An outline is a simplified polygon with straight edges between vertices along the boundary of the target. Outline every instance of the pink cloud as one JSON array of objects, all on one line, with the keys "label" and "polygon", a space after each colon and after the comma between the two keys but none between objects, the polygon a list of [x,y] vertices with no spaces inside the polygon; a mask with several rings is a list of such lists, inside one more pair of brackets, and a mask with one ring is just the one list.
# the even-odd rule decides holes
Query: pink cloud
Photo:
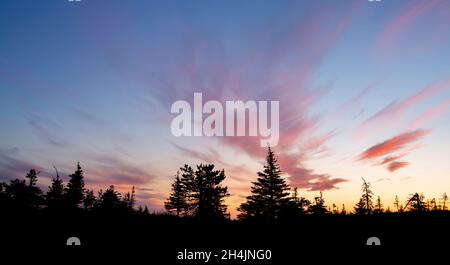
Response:
[{"label": "pink cloud", "polygon": [[429,0],[427,1],[419,1],[415,4],[411,3],[408,3],[407,8],[401,13],[388,23],[386,27],[382,30],[377,44],[382,53],[386,54],[391,51],[393,47],[400,38],[415,24],[420,17],[426,14],[434,8],[439,4],[446,1],[436,0]]},{"label": "pink cloud", "polygon": [[[194,91],[205,94],[204,100],[212,99],[221,101],[226,100],[276,100],[280,102],[280,140],[275,149],[280,161],[283,172],[289,175],[293,185],[303,188],[334,188],[341,180],[334,180],[326,174],[316,174],[305,166],[307,160],[325,154],[327,142],[335,136],[335,132],[319,133],[322,117],[311,113],[312,106],[332,89],[333,80],[321,85],[312,86],[310,81],[317,71],[325,56],[332,50],[335,43],[350,26],[361,5],[359,0],[337,12],[329,6],[312,10],[290,22],[288,27],[281,21],[270,21],[263,31],[248,36],[244,39],[252,49],[244,51],[241,56],[234,61],[226,56],[226,47],[214,40],[209,39],[208,35],[189,30],[189,34],[180,36],[186,36],[180,49],[172,51],[179,55],[180,61],[170,65],[165,65],[166,69],[155,69],[154,74],[151,78],[152,88],[162,87],[164,89],[151,89],[151,94],[155,96],[162,105],[166,106],[177,100],[191,100]],[[259,137],[218,137],[219,147],[228,147],[260,160],[266,155],[266,148],[261,148]],[[200,152],[183,147],[179,147],[180,152],[208,161],[218,158],[208,152]],[[292,149],[298,149],[302,153],[295,156],[302,161],[291,164],[284,162]],[[268,36],[277,35],[276,39]],[[171,121],[169,116],[165,122]]]},{"label": "pink cloud", "polygon": [[384,165],[395,161],[401,158],[407,154],[400,154],[402,155],[397,155],[389,156],[385,157],[380,163],[377,164],[379,165]]},{"label": "pink cloud", "polygon": [[403,149],[404,148],[411,143],[417,141],[427,135],[432,131],[430,130],[426,130],[420,129],[422,130],[417,130],[400,134],[396,136],[384,141],[369,148],[365,151],[359,155],[359,160],[365,160],[378,158]]},{"label": "pink cloud", "polygon": [[400,101],[395,101],[389,104],[383,109],[366,120],[357,127],[356,132],[358,134],[363,134],[369,132],[373,132],[377,130],[384,129],[392,128],[394,126],[398,125],[408,111],[416,107],[420,104],[433,97],[441,94],[446,91],[450,88],[450,79],[447,80],[435,82],[425,87],[416,93],[412,95],[404,100]]},{"label": "pink cloud", "polygon": [[391,172],[393,172],[401,168],[408,166],[409,164],[408,162],[400,161],[393,161],[395,162],[391,162],[388,166],[388,170]]},{"label": "pink cloud", "polygon": [[407,127],[409,129],[415,129],[422,126],[427,123],[441,116],[447,112],[449,110],[450,106],[450,100],[447,100],[437,105],[426,111],[419,116],[414,119]]},{"label": "pink cloud", "polygon": [[308,169],[303,163],[305,159],[305,156],[297,155],[280,155],[279,160],[281,169],[286,173],[289,174],[289,178],[291,186],[296,187],[306,188],[310,191],[321,191],[334,189],[338,189],[337,184],[348,181],[346,179],[340,178],[333,178],[327,174],[319,174],[315,173],[313,169]]}]

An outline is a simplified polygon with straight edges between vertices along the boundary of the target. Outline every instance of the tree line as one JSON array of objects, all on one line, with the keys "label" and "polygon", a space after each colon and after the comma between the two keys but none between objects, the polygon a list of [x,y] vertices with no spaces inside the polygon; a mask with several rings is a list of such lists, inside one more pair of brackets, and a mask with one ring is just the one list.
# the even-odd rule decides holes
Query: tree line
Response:
[{"label": "tree line", "polygon": [[[291,187],[281,173],[281,169],[273,151],[269,146],[266,158],[262,171],[257,172],[257,179],[252,184],[250,192],[245,201],[238,208],[238,220],[255,220],[264,221],[287,220],[306,215],[328,215],[333,214],[346,215],[350,214],[361,215],[371,215],[392,213],[438,211],[447,211],[448,196],[444,192],[439,199],[426,200],[423,194],[416,193],[410,194],[403,204],[396,195],[394,203],[395,210],[383,206],[380,196],[375,197],[369,182],[362,178],[362,194],[352,211],[347,211],[344,204],[341,208],[334,204],[327,206],[321,191],[312,201],[300,196],[296,187]],[[16,179],[0,183],[0,208],[14,210],[33,210],[46,209],[54,211],[66,211],[75,210],[149,214],[149,208],[140,206],[136,208],[135,190],[134,185],[129,192],[122,194],[115,190],[114,186],[101,190],[95,195],[93,189],[85,189],[83,170],[78,162],[75,172],[69,176],[68,183],[64,184],[55,166],[56,177],[51,180],[51,184],[45,193],[37,186],[39,172],[31,168],[24,179]],[[230,219],[230,213],[225,202],[226,198],[230,196],[228,189],[223,183],[226,177],[225,171],[216,169],[214,164],[201,164],[193,168],[186,164],[178,170],[174,177],[171,187],[171,192],[164,205],[168,213],[177,217],[185,217],[203,219]]]},{"label": "tree line", "polygon": [[[379,195],[374,202],[374,194],[371,188],[371,184],[363,178],[362,191],[361,197],[352,210],[347,212],[344,205],[340,208],[335,204],[327,207],[322,192],[311,201],[303,197],[299,196],[297,187],[291,187],[281,175],[281,169],[273,151],[269,146],[263,170],[257,173],[258,177],[251,187],[250,194],[238,208],[238,220],[253,220],[270,221],[295,218],[305,215],[315,215],[338,214],[342,215],[353,214],[357,215],[386,214],[393,212],[388,206],[385,210]],[[230,217],[223,202],[224,198],[228,196],[227,188],[219,185],[225,178],[224,171],[213,171],[214,165],[206,165],[200,164],[195,172],[187,165],[181,168],[175,176],[170,195],[165,203],[165,207],[168,212],[180,217],[186,216],[203,217],[206,211],[208,217],[223,218]],[[423,194],[414,193],[409,195],[405,204],[401,204],[397,195],[394,204],[397,213],[408,212],[447,211],[448,194],[443,193],[439,203],[435,198],[426,201]],[[212,169],[205,172],[204,167]]]},{"label": "tree line", "polygon": [[52,179],[51,184],[45,194],[37,185],[39,172],[34,169],[30,169],[24,179],[16,179],[12,180],[8,183],[4,182],[0,183],[0,206],[2,209],[17,210],[29,210],[46,209],[54,211],[72,211],[76,210],[97,211],[113,211],[130,212],[135,211],[143,213],[149,213],[147,207],[143,208],[134,209],[135,202],[135,188],[133,186],[131,191],[123,195],[116,191],[113,185],[105,190],[100,190],[96,197],[93,190],[85,188],[84,177],[83,170],[78,162],[75,172],[69,176],[68,184],[64,184],[56,168],[56,177]]}]

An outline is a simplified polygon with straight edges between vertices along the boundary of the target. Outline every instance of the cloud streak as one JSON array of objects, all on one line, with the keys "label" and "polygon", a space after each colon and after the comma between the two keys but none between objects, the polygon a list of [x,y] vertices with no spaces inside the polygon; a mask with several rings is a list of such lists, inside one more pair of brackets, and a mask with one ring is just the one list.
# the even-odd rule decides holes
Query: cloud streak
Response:
[{"label": "cloud streak", "polygon": [[409,162],[401,161],[393,161],[395,162],[391,162],[388,166],[388,170],[391,172],[393,172],[404,167],[408,166],[409,164]]},{"label": "cloud streak", "polygon": [[367,119],[357,128],[356,132],[360,134],[362,133],[371,132],[381,129],[388,129],[399,124],[404,118],[407,112],[422,103],[431,98],[441,94],[450,89],[450,79],[439,81],[433,83],[425,87],[402,101],[393,101],[381,110]]},{"label": "cloud streak", "polygon": [[369,148],[359,155],[359,160],[375,159],[392,153],[403,149],[409,144],[417,141],[427,135],[432,131],[430,130],[419,129],[421,130],[417,130],[400,134],[373,146]]}]

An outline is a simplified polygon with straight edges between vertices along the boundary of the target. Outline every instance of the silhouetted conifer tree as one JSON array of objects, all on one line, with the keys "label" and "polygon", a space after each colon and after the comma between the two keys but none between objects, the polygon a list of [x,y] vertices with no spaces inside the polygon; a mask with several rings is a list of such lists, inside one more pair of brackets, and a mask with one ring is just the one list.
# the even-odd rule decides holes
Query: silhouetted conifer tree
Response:
[{"label": "silhouetted conifer tree", "polygon": [[442,210],[445,211],[446,211],[446,203],[448,199],[448,197],[446,193],[443,193],[442,196],[442,198],[441,198],[443,202]]},{"label": "silhouetted conifer tree", "polygon": [[194,173],[194,177],[191,178],[191,182],[186,183],[186,187],[189,187],[189,191],[188,195],[190,200],[190,204],[194,210],[195,216],[202,219],[215,218],[224,218],[227,210],[227,208],[224,202],[225,198],[229,195],[228,188],[221,185],[221,184],[225,178],[224,170],[214,170],[214,164],[209,164],[207,165],[201,164],[197,165],[197,169]]},{"label": "silhouetted conifer tree", "polygon": [[165,204],[164,204],[167,211],[171,213],[175,213],[178,218],[183,212],[186,213],[188,208],[187,197],[187,193],[188,191],[185,184],[180,177],[180,172],[177,172],[174,182],[172,184],[171,193]]},{"label": "silhouetted conifer tree", "polygon": [[55,166],[56,176],[56,178],[53,178],[52,181],[51,186],[48,187],[48,190],[45,197],[46,199],[47,207],[52,208],[56,208],[60,209],[63,207],[64,203],[63,199],[64,186],[62,181],[59,176],[59,175],[57,170]]},{"label": "silhouetted conifer tree", "polygon": [[377,199],[374,209],[374,213],[379,214],[383,213],[383,205],[382,205],[380,196],[378,196]]},{"label": "silhouetted conifer tree", "polygon": [[362,191],[363,193],[359,201],[355,206],[355,213],[360,214],[369,214],[372,212],[373,208],[373,200],[372,202],[373,193],[371,189],[370,188],[370,183],[366,182],[364,178],[361,179],[363,180]]},{"label": "silhouetted conifer tree", "polygon": [[312,214],[320,215],[328,213],[325,205],[325,201],[323,197],[322,192],[320,192],[320,196],[315,197],[314,199],[314,203],[313,203],[309,206],[308,211]]},{"label": "silhouetted conifer tree", "polygon": [[96,198],[94,194],[93,190],[86,190],[85,195],[83,201],[83,207],[85,210],[89,210],[93,208],[94,208],[95,202],[96,202]]},{"label": "silhouetted conifer tree", "polygon": [[283,212],[289,205],[290,200],[289,193],[290,188],[285,179],[281,177],[281,170],[273,152],[269,146],[263,172],[258,172],[258,177],[256,181],[252,183],[251,191],[251,195],[247,197],[247,201],[241,205],[238,209],[240,211],[239,218],[258,218],[270,220],[270,221],[278,219]]},{"label": "silhouetted conifer tree", "polygon": [[396,208],[397,212],[401,212],[401,207],[399,199],[399,198],[396,194],[394,201],[394,205]]},{"label": "silhouetted conifer tree", "polygon": [[98,207],[102,210],[114,210],[118,209],[126,207],[125,206],[125,205],[121,200],[121,196],[115,189],[113,185],[110,186],[110,187],[103,192],[101,194],[98,200]]},{"label": "silhouetted conifer tree", "polygon": [[409,209],[410,211],[417,212],[421,212],[426,210],[425,204],[424,200],[425,198],[423,194],[413,193],[415,194],[410,194],[410,196],[405,206],[405,208]]},{"label": "silhouetted conifer tree", "polygon": [[340,212],[341,215],[346,215],[347,213],[346,208],[345,210],[345,206],[346,205],[342,204],[341,214]]},{"label": "silhouetted conifer tree", "polygon": [[65,190],[65,197],[68,207],[72,208],[76,208],[79,207],[82,202],[84,198],[84,182],[83,171],[78,161],[77,166],[77,168],[73,175],[69,175],[70,179]]},{"label": "silhouetted conifer tree", "polygon": [[123,202],[128,209],[132,211],[135,203],[135,188],[133,185],[132,188],[131,192],[127,192],[123,198]]},{"label": "silhouetted conifer tree", "polygon": [[356,205],[355,204],[354,210],[355,214],[363,215],[367,213],[365,206],[365,202],[363,197],[362,196]]}]

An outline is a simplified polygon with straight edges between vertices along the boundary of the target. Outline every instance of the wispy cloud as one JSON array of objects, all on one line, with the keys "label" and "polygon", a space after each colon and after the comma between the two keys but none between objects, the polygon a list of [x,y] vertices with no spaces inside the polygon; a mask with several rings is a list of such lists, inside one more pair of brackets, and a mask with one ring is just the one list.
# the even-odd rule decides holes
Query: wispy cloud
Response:
[{"label": "wispy cloud", "polygon": [[[182,42],[186,44],[174,53],[180,53],[180,61],[164,70],[158,69],[154,71],[153,88],[161,87],[165,89],[152,89],[151,94],[164,106],[169,106],[173,101],[181,99],[191,101],[194,92],[203,92],[204,100],[276,100],[280,102],[280,141],[275,148],[284,173],[288,174],[292,183],[300,188],[315,189],[332,189],[344,180],[338,179],[334,180],[326,174],[320,175],[305,167],[307,160],[324,156],[328,150],[327,144],[337,133],[332,130],[326,133],[320,132],[321,116],[311,113],[312,107],[331,90],[334,84],[333,80],[320,85],[313,86],[309,83],[319,68],[324,57],[332,50],[334,45],[349,27],[361,3],[357,1],[339,12],[325,6],[299,17],[295,17],[288,28],[279,21],[271,23],[263,33],[251,35],[245,40],[252,49],[247,51],[235,60],[230,60],[225,57],[226,49],[222,43],[208,39],[208,35],[200,34],[190,31],[188,37]],[[219,137],[220,146],[240,151],[254,159],[261,160],[266,154],[265,148],[260,148],[260,137],[242,137]],[[180,152],[207,162],[221,161],[220,157],[208,150],[203,152],[180,146],[175,146]],[[357,98],[363,98],[373,88],[366,88]],[[293,164],[284,162],[296,158]],[[278,36],[276,40],[270,37],[274,34]],[[292,149],[298,150],[292,155]]]},{"label": "wispy cloud", "polygon": [[381,157],[403,149],[409,144],[413,142],[417,141],[427,135],[432,131],[430,130],[421,129],[417,130],[400,134],[373,146],[369,148],[365,151],[359,155],[359,159],[362,160],[373,159]]},{"label": "wispy cloud", "polygon": [[[368,132],[372,132],[382,129],[388,129],[398,125],[403,120],[408,111],[415,108],[420,104],[450,89],[450,79],[439,81],[433,83],[427,86],[405,99],[400,101],[394,101],[390,103],[380,111],[367,119],[356,128],[356,134],[364,134]],[[443,113],[443,110],[439,110],[435,115]],[[446,108],[444,106],[440,108]]]},{"label": "wispy cloud", "polygon": [[429,0],[427,1],[418,1],[414,3],[408,3],[403,11],[399,14],[395,16],[392,20],[388,22],[386,26],[381,32],[377,45],[379,50],[384,54],[389,54],[393,48],[404,34],[410,29],[414,26],[414,25],[421,17],[429,12],[440,4],[446,2],[441,0]]},{"label": "wispy cloud", "polygon": [[410,130],[419,128],[431,121],[440,117],[444,114],[448,112],[450,108],[450,100],[446,100],[424,112],[413,120],[407,127]]},{"label": "wispy cloud", "polygon": [[388,166],[388,170],[391,172],[393,172],[401,168],[405,167],[409,165],[409,162],[401,161],[393,161],[395,162],[391,162]]},{"label": "wispy cloud", "polygon": [[29,124],[34,130],[39,137],[46,143],[52,146],[57,147],[67,147],[69,143],[60,137],[55,133],[61,130],[63,127],[54,122],[35,114],[31,114],[27,119]]},{"label": "wispy cloud", "polygon": [[40,166],[33,163],[29,162],[25,159],[20,157],[20,153],[18,148],[4,149],[0,149],[0,180],[7,180],[15,178],[20,178],[24,177],[27,172],[31,169],[35,169],[41,173],[41,175],[45,177],[52,176],[52,172],[47,171],[46,169]]},{"label": "wispy cloud", "polygon": [[[419,129],[417,130],[408,132],[397,135],[384,141],[369,148],[359,155],[358,160],[375,160],[381,158],[383,158],[378,162],[374,165],[387,165],[387,169],[391,172],[393,172],[410,164],[404,161],[397,161],[406,155],[413,149],[409,148],[408,152],[404,150],[409,147],[412,143],[416,142],[424,137],[432,131],[428,129]],[[401,151],[401,153],[397,153]]]}]

